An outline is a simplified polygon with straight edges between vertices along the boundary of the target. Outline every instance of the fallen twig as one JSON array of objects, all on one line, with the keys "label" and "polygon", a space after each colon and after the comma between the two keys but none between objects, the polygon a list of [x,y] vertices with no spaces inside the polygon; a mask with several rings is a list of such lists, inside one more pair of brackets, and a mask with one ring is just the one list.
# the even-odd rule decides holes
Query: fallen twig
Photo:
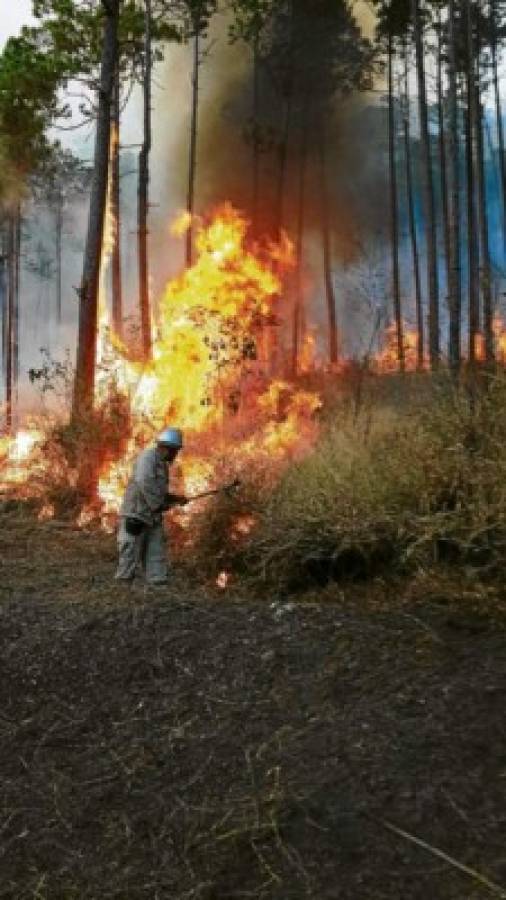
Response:
[{"label": "fallen twig", "polygon": [[474,869],[460,862],[453,857],[443,851],[423,840],[383,819],[378,821],[388,830],[421,847],[437,857],[444,860],[451,865],[485,886],[494,894],[502,898],[506,898],[506,889],[492,881]]}]

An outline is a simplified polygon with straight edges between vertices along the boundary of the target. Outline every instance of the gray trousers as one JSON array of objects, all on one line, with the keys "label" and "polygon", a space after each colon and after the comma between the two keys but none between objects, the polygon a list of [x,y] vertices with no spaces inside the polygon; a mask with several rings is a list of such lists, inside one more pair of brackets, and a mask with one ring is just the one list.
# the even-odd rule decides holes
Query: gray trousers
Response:
[{"label": "gray trousers", "polygon": [[116,580],[132,582],[138,567],[149,584],[162,584],[168,581],[168,564],[166,542],[163,525],[161,521],[145,529],[141,535],[136,536],[128,534],[125,528],[125,519],[121,517],[118,532],[118,545],[119,559],[116,574]]}]

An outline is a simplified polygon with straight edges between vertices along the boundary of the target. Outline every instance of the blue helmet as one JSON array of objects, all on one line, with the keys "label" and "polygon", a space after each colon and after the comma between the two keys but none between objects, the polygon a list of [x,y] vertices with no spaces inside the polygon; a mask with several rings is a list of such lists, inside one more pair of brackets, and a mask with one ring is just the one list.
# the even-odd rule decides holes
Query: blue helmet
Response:
[{"label": "blue helmet", "polygon": [[157,444],[164,446],[168,446],[180,450],[183,445],[183,435],[180,429],[172,427],[167,427],[159,434],[156,440]]}]

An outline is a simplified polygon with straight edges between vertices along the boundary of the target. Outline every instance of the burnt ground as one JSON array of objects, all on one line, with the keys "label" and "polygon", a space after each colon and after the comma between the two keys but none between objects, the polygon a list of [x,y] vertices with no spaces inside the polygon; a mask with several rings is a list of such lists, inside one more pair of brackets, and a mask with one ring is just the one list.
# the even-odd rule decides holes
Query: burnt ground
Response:
[{"label": "burnt ground", "polygon": [[[267,898],[470,900],[503,895],[500,884],[506,889],[506,602],[498,589],[479,587],[468,577],[465,587],[449,584],[429,589],[427,580],[332,589],[295,603],[212,594],[180,572],[166,593],[126,592],[112,584],[114,539],[33,522],[18,513],[4,513],[0,518],[0,898],[38,900],[81,898],[220,900]],[[407,832],[475,871],[466,872],[407,838]]]}]

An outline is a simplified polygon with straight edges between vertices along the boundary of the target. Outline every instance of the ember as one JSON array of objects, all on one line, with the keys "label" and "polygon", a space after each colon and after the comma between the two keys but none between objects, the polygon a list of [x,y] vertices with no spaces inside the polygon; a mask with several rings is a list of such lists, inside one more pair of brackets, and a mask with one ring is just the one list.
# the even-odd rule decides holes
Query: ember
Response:
[{"label": "ember", "polygon": [[230,574],[226,572],[221,572],[218,576],[216,580],[216,586],[221,589],[226,589],[229,583],[230,579]]}]

